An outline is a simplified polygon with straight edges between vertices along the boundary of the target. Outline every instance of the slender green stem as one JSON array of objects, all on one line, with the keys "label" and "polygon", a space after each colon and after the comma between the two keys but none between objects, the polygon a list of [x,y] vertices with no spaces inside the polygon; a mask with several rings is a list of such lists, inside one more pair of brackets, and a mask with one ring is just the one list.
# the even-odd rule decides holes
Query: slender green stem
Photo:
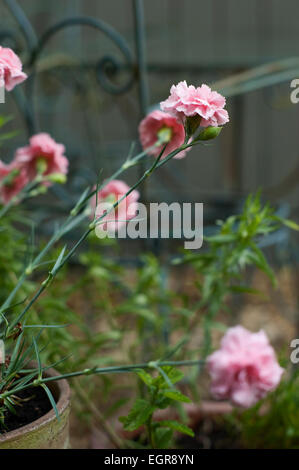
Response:
[{"label": "slender green stem", "polygon": [[91,191],[80,203],[76,208],[76,211],[79,211],[91,197],[95,195],[97,191],[100,191],[108,183],[119,176],[125,171],[130,168],[136,165],[143,158],[148,155],[148,152],[152,149],[160,145],[159,141],[157,141],[153,146],[148,148],[144,151],[137,155],[133,158],[129,159],[126,160],[121,167],[117,170],[108,178],[103,181],[103,183],[96,188]]},{"label": "slender green stem", "polygon": [[[103,219],[113,210],[135,189],[151,174],[158,165],[166,146],[165,145],[157,158],[153,164],[131,188],[127,191],[125,195],[115,202],[111,208],[97,219],[92,222],[87,230],[83,234],[80,238],[68,253],[61,261],[57,267],[49,273],[48,277],[42,284],[36,293],[31,300],[23,310],[19,316],[11,323],[9,327],[6,331],[7,336],[17,323],[21,322],[28,311],[35,302],[46,289],[50,283],[55,277],[57,274],[73,255],[77,249],[85,240],[88,236],[94,229],[99,222]],[[176,152],[171,152],[174,154]]]},{"label": "slender green stem", "polygon": [[[93,190],[89,195],[86,196],[76,208],[75,213],[71,213],[60,229],[53,235],[47,244],[30,264],[30,265],[25,268],[12,292],[10,294],[0,308],[1,312],[5,310],[11,303],[16,294],[23,284],[26,279],[40,262],[46,254],[59,239],[71,229],[78,225],[86,216],[85,214],[81,214],[75,219],[74,217],[86,203],[95,193]],[[148,154],[146,153],[153,147],[150,147],[133,158],[127,161],[107,180],[97,189],[99,190],[110,181],[114,179],[129,168],[133,167],[135,165]],[[12,199],[11,202],[0,211],[0,218],[3,210],[3,216],[14,203]],[[26,313],[31,306],[43,291],[43,288],[34,298],[32,302],[26,308]],[[78,242],[71,251],[63,264],[70,258],[78,246]],[[88,230],[84,235],[84,239],[87,237],[91,230]],[[81,236],[79,243],[80,245],[83,241]],[[0,324],[2,323],[2,319],[0,317]],[[153,148],[158,144],[156,143]]]},{"label": "slender green stem", "polygon": [[148,436],[148,438],[151,449],[155,449],[156,448],[155,445],[153,429],[152,425],[152,421],[153,415],[151,414],[147,421],[146,425]]},{"label": "slender green stem", "polygon": [[[133,372],[138,369],[155,369],[158,364],[159,367],[168,366],[178,367],[191,366],[197,366],[205,362],[201,360],[184,360],[182,361],[154,361],[146,363],[133,364],[118,366],[114,366],[99,368],[88,368],[78,371],[76,371],[56,376],[46,377],[37,379],[21,388],[21,386],[18,390],[23,390],[29,388],[33,386],[37,386],[53,381],[72,378],[80,376],[99,374],[124,373]],[[15,393],[16,389],[12,389],[0,395],[0,400]],[[38,369],[37,372],[38,375]]]}]

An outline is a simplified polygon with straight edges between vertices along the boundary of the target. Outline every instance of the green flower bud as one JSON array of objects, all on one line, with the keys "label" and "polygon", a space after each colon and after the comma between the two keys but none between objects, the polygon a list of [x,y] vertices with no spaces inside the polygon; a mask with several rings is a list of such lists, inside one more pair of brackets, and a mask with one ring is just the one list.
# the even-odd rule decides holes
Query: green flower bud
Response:
[{"label": "green flower bud", "polygon": [[67,179],[65,174],[59,173],[52,173],[48,175],[47,176],[47,180],[53,183],[63,184],[65,183]]},{"label": "green flower bud", "polygon": [[35,197],[41,194],[45,194],[47,192],[48,188],[44,185],[39,185],[38,187],[30,191],[29,194],[30,197]]},{"label": "green flower bud", "polygon": [[196,138],[195,141],[206,141],[211,140],[217,137],[220,133],[222,129],[222,127],[218,127],[208,126],[202,130]]},{"label": "green flower bud", "polygon": [[147,305],[147,299],[146,295],[142,294],[138,294],[135,298],[135,301],[138,305],[143,306]]},{"label": "green flower bud", "polygon": [[25,271],[25,274],[29,276],[30,275],[32,274],[32,266],[31,265],[27,267]]}]

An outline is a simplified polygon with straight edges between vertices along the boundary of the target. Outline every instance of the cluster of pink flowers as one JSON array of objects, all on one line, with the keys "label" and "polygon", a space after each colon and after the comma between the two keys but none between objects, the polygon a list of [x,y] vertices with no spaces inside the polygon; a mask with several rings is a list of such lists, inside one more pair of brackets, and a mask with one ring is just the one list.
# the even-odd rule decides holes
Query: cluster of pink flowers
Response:
[{"label": "cluster of pink flowers", "polygon": [[256,333],[251,332],[241,326],[236,326],[228,330],[222,339],[220,349],[211,354],[207,359],[207,366],[211,379],[211,391],[215,398],[222,399],[230,399],[233,404],[247,408],[250,407],[277,387],[284,371],[279,365],[276,358],[275,353],[267,338],[266,334],[262,330]]},{"label": "cluster of pink flowers", "polygon": [[[218,399],[229,399],[238,406],[249,407],[253,405],[268,393],[276,388],[279,383],[284,370],[278,364],[275,353],[263,331],[254,334],[240,326],[228,329],[221,343],[221,347],[207,358],[207,367],[211,377],[211,392]],[[204,128],[209,126],[216,127],[222,126],[229,121],[228,112],[224,109],[226,102],[225,98],[204,84],[198,87],[190,86],[184,81],[170,87],[170,96],[160,104],[161,108],[150,113],[142,120],[139,126],[140,141],[145,151],[149,154],[157,157],[165,146],[163,158],[186,143],[186,120],[200,116],[199,125]],[[35,180],[37,176],[42,177],[42,184],[49,185],[55,178],[49,179],[50,175],[66,175],[68,168],[68,161],[64,154],[65,146],[56,142],[49,134],[41,133],[31,137],[27,146],[17,149],[13,160],[9,165],[0,161],[0,198],[5,205],[30,182]],[[111,180],[91,199],[91,205],[97,219],[107,212],[107,204],[111,206],[119,201],[118,206],[103,219],[102,228],[114,231],[119,230],[125,223],[136,215],[139,196],[139,191],[133,190],[125,197],[130,188],[123,180]],[[11,49],[0,47],[0,86],[4,86],[9,91],[28,77],[22,70],[22,64],[19,58]],[[184,148],[173,157],[182,159],[189,149]]]},{"label": "cluster of pink flowers", "polygon": [[52,183],[45,177],[55,174],[66,175],[68,168],[68,160],[64,154],[65,149],[64,145],[58,143],[49,135],[45,133],[39,133],[30,138],[28,146],[17,149],[13,161],[7,165],[0,161],[0,195],[1,201],[5,204],[9,202],[11,198],[15,196],[31,181],[35,179],[38,173],[44,177],[43,184],[48,186]]},{"label": "cluster of pink flowers", "polygon": [[[140,122],[139,129],[139,136],[143,149],[150,155],[156,157],[160,154],[161,150],[165,147],[162,159],[175,150],[180,148],[185,142],[185,118],[191,116],[198,114],[202,116],[201,127],[212,126],[218,126],[222,125],[228,121],[228,113],[223,108],[225,104],[225,99],[220,94],[213,92],[205,85],[196,89],[192,86],[187,88],[186,82],[182,82],[171,88],[171,95],[166,101],[161,103],[161,110],[155,110],[150,113]],[[103,227],[113,230],[118,229],[130,219],[135,216],[137,208],[137,202],[139,195],[138,191],[133,191],[119,205],[116,210],[108,213],[104,220],[109,224]],[[98,206],[96,212],[96,218],[100,217],[105,211],[103,202],[114,203],[126,194],[129,188],[123,181],[117,180],[113,180],[106,185],[98,194],[97,198],[98,202]],[[187,152],[191,148],[184,148],[173,157],[179,159],[185,157]],[[95,209],[96,203],[96,196],[91,201],[92,208]],[[183,109],[182,102],[188,102],[189,106]]]},{"label": "cluster of pink flowers", "polygon": [[[200,127],[206,127],[210,126],[217,127],[222,126],[229,121],[228,113],[224,108],[226,101],[222,95],[212,90],[205,84],[199,87],[189,86],[185,81],[172,86],[170,92],[170,96],[164,101],[160,103],[161,110],[156,110],[148,114],[141,122],[139,126],[139,134],[142,147],[151,155],[157,157],[160,153],[166,142],[159,143],[159,134],[162,130],[169,129],[169,139],[162,158],[164,158],[176,149],[183,145],[185,141],[185,122],[187,118],[191,118],[195,116],[200,116]],[[184,158],[190,147],[176,154],[174,158]]]},{"label": "cluster of pink flowers", "polygon": [[[106,216],[103,219],[103,229],[114,232],[118,230],[125,225],[127,221],[135,217],[137,210],[137,202],[140,195],[137,190],[133,190],[117,206],[114,211],[108,212]],[[124,181],[115,179],[109,182],[91,200],[91,206],[94,211],[95,209],[95,215],[97,219],[105,213],[109,207],[123,198],[130,189],[130,188]]]},{"label": "cluster of pink flowers", "polygon": [[27,76],[22,70],[22,64],[18,56],[14,53],[12,49],[0,46],[0,86],[5,86],[6,90],[10,91],[17,85],[21,83],[26,80]]},{"label": "cluster of pink flowers", "polygon": [[[66,175],[68,168],[68,160],[64,155],[65,147],[61,144],[57,143],[47,133],[40,133],[31,137],[28,146],[17,149],[13,160],[10,164],[6,164],[0,160],[0,199],[2,203],[6,204],[14,197],[31,181],[35,179],[38,173],[44,177],[43,184],[50,185],[52,181],[46,179],[47,176],[55,174]],[[0,46],[0,86],[5,86],[6,90],[10,91],[17,85],[23,82],[28,77],[22,70],[22,64],[18,56],[9,48],[4,48]]]}]

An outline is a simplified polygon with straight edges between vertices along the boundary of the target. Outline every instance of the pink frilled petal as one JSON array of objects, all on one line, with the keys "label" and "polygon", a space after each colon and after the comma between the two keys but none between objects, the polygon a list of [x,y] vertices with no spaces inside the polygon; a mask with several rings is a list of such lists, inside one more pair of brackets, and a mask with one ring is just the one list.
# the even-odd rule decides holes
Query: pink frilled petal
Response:
[{"label": "pink frilled petal", "polygon": [[6,176],[9,172],[8,167],[7,163],[6,165],[1,159],[0,162],[0,177],[1,179]]},{"label": "pink frilled petal", "polygon": [[[143,149],[147,151],[147,153],[156,157],[159,155],[164,145],[152,148],[158,139],[158,132],[163,128],[167,128],[171,130],[171,138],[164,151],[162,158],[164,158],[183,144],[185,137],[185,132],[183,124],[175,117],[159,110],[155,110],[147,115],[141,122],[139,126],[139,136]],[[189,149],[182,151],[172,158],[185,158],[186,153]]]},{"label": "pink frilled petal", "polygon": [[[28,182],[28,178],[26,173],[23,168],[19,166],[16,162],[11,162],[13,163],[7,165],[0,161],[0,198],[2,203],[6,204],[24,188]],[[5,177],[9,175],[13,170],[18,170],[18,173],[9,184],[4,184],[2,181]]]},{"label": "pink frilled petal", "polygon": [[[37,173],[36,170],[37,160],[41,158],[47,163],[47,167],[44,173],[44,175],[55,173],[67,174],[69,162],[64,154],[65,148],[64,144],[57,143],[48,133],[40,133],[31,137],[28,146],[17,149],[15,156],[15,161],[24,168],[27,173],[29,180],[34,179]],[[49,185],[48,181],[46,184]]]},{"label": "pink frilled petal", "polygon": [[11,91],[15,86],[21,83],[26,80],[27,76],[22,70],[22,64],[18,56],[9,48],[4,48],[0,46],[0,67],[3,76],[2,81],[4,78],[5,87],[7,91]]},{"label": "pink frilled petal", "polygon": [[13,88],[17,85],[21,83],[27,79],[27,75],[25,73],[17,71],[18,70],[10,70],[9,72],[5,74],[5,76],[6,90],[9,91],[13,90]]},{"label": "pink frilled petal", "polygon": [[207,366],[211,379],[211,392],[216,398],[229,399],[236,405],[246,407],[250,407],[267,394],[278,386],[284,371],[278,364],[274,351],[270,344],[266,335],[263,330],[255,334],[240,326],[228,329],[221,342],[221,347],[207,358]]},{"label": "pink frilled petal", "polygon": [[203,127],[213,126],[216,127],[221,126],[229,122],[229,116],[227,111],[223,109],[216,111],[214,115],[211,117],[207,119],[202,119],[200,124],[202,128]]},{"label": "pink frilled petal", "polygon": [[232,402],[236,405],[241,407],[248,408],[254,405],[262,396],[259,396],[258,390],[255,390],[249,383],[245,383],[245,384],[240,385],[234,390],[232,390],[231,399]]},{"label": "pink frilled petal", "polygon": [[225,350],[230,353],[238,352],[242,349],[242,345],[247,344],[250,340],[252,333],[243,327],[241,326],[236,326],[228,329],[226,333],[223,337],[221,341],[221,351]]},{"label": "pink frilled petal", "polygon": [[50,157],[54,153],[59,155],[64,153],[66,147],[62,144],[56,143],[54,139],[50,135],[46,133],[40,133],[35,135],[30,138],[30,146],[32,150],[35,154],[49,155]]},{"label": "pink frilled petal", "polygon": [[220,94],[211,90],[208,86],[204,84],[200,87],[188,86],[185,80],[176,85],[171,86],[170,96],[160,104],[162,110],[171,114],[183,121],[187,117],[198,115],[203,118],[201,124],[204,127],[212,125],[216,127],[225,124],[229,120],[227,111],[223,109],[226,103],[225,98]]}]

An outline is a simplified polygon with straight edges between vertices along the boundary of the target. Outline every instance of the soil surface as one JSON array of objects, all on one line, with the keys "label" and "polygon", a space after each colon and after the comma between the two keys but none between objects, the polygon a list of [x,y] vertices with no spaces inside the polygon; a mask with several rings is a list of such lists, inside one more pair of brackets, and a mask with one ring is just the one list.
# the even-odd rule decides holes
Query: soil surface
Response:
[{"label": "soil surface", "polygon": [[52,407],[46,393],[42,387],[33,387],[22,391],[15,395],[25,401],[21,401],[20,404],[15,406],[16,414],[8,411],[5,412],[4,427],[2,425],[0,428],[0,432],[5,433],[17,429],[30,423],[36,420],[46,414]]}]

